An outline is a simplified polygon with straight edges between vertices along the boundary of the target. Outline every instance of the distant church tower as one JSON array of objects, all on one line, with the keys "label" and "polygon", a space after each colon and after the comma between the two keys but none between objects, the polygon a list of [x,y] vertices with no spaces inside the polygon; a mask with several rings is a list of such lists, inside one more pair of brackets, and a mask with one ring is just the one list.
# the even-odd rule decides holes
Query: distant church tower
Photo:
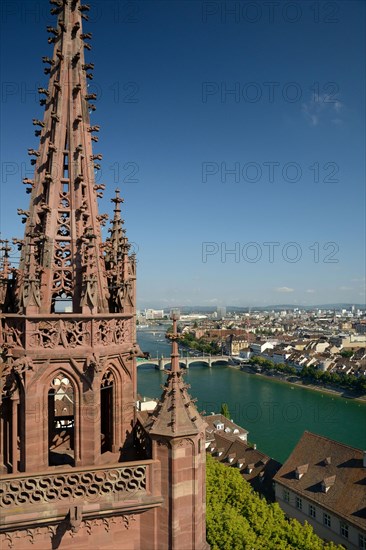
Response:
[{"label": "distant church tower", "polygon": [[39,88],[41,104],[45,109],[43,120],[33,120],[40,143],[38,150],[27,150],[35,167],[34,179],[23,180],[30,195],[29,211],[18,210],[25,224],[24,240],[15,240],[22,254],[18,269],[10,265],[8,241],[3,241],[0,269],[0,462],[1,474],[0,501],[0,548],[13,550],[64,548],[87,549],[198,550],[205,549],[205,425],[188,396],[179,371],[176,342],[173,346],[172,369],[156,412],[145,427],[136,410],[136,356],[141,353],[136,342],[135,263],[123,226],[119,191],[113,199],[114,215],[108,240],[102,242],[101,227],[108,216],[98,214],[97,200],[105,186],[95,184],[94,174],[102,155],[93,153],[92,142],[97,142],[99,127],[90,125],[89,113],[95,110],[95,95],[88,93],[87,81],[92,78],[93,63],[85,63],[84,49],[90,50],[90,33],[83,33],[82,22],[89,8],[78,0],[51,0],[51,13],[57,16],[56,27],[48,27],[49,43],[55,45],[52,58],[42,57],[49,82],[48,89]]}]

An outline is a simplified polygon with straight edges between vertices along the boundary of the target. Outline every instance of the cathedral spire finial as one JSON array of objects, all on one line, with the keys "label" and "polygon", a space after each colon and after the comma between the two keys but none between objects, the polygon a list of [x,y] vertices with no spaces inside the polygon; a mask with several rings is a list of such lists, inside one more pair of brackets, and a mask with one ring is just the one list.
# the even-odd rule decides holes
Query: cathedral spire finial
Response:
[{"label": "cathedral spire finial", "polygon": [[124,221],[121,216],[121,209],[120,204],[124,203],[124,199],[120,195],[120,191],[117,187],[115,190],[115,196],[110,201],[115,204],[114,211],[114,216],[112,224],[111,234],[111,241],[114,241],[114,244],[119,247],[125,243],[126,239],[125,235],[125,231],[122,226],[124,225]]},{"label": "cathedral spire finial", "polygon": [[115,197],[113,197],[110,201],[115,203],[116,207],[115,211],[117,210],[121,211],[120,210],[119,204],[124,202],[124,199],[120,197],[120,192],[119,188],[116,188],[115,191]]},{"label": "cathedral spire finial", "polygon": [[172,373],[173,372],[179,372],[180,368],[179,363],[179,359],[178,342],[177,344],[178,337],[177,326],[177,322],[179,318],[179,314],[175,312],[171,313],[171,318],[173,322],[173,329],[171,338],[172,342],[171,366]]}]

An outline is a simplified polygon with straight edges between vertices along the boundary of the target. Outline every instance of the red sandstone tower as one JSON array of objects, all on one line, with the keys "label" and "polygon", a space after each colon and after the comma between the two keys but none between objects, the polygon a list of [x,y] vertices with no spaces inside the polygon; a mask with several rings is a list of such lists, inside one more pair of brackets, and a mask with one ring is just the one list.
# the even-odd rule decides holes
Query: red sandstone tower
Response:
[{"label": "red sandstone tower", "polygon": [[173,316],[173,346],[171,358],[171,371],[166,382],[160,401],[153,415],[147,422],[145,427],[152,441],[153,456],[160,461],[161,469],[161,489],[163,495],[170,495],[156,512],[156,518],[159,526],[160,548],[181,549],[209,548],[205,541],[206,532],[205,519],[206,485],[205,480],[205,432],[206,424],[198,412],[187,391],[188,385],[184,384],[179,364],[177,337],[177,317]]},{"label": "red sandstone tower", "polygon": [[48,89],[38,89],[45,111],[43,120],[33,120],[40,143],[38,150],[29,150],[35,169],[34,180],[24,179],[30,193],[29,211],[17,210],[26,224],[24,240],[16,241],[22,253],[18,269],[10,267],[8,242],[3,242],[3,256],[0,268],[0,377],[1,385],[0,460],[2,475],[0,494],[0,547],[6,549],[48,548],[103,549],[188,550],[205,548],[205,426],[188,395],[179,370],[177,346],[173,344],[172,367],[159,407],[145,425],[136,412],[136,356],[139,352],[135,330],[135,257],[131,255],[121,216],[121,199],[117,190],[110,237],[103,243],[100,226],[105,223],[106,215],[98,215],[97,198],[105,186],[95,184],[94,173],[99,167],[100,154],[93,154],[92,141],[97,142],[99,127],[90,125],[89,113],[94,110],[94,94],[88,94],[87,80],[92,78],[93,63],[85,63],[84,49],[90,50],[90,34],[82,32],[82,22],[89,8],[78,0],[51,0],[53,14],[57,16],[57,26],[48,28],[50,44],[54,44],[53,57],[43,57],[49,79]]}]

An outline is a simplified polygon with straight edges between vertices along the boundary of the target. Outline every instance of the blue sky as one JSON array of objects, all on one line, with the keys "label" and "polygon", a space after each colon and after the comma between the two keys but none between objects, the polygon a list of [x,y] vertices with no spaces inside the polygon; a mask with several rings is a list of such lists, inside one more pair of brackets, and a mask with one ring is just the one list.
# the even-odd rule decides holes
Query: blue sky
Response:
[{"label": "blue sky", "polygon": [[[90,90],[100,95],[92,121],[101,126],[100,139],[94,150],[103,154],[102,171],[99,180],[107,186],[99,211],[112,213],[111,197],[117,185],[122,191],[127,232],[138,255],[138,306],[309,304],[338,302],[361,303],[365,301],[365,6],[362,1],[318,2],[254,2],[147,1],[125,2],[91,0],[90,22],[84,24],[84,31],[93,33],[92,49],[87,60],[96,64]],[[40,56],[53,53],[47,42],[46,25],[52,24],[48,1],[2,1],[1,141],[2,163],[0,226],[2,237],[22,236],[24,228],[15,210],[29,206],[21,180],[31,168],[26,148],[38,148],[31,120],[43,116],[34,89],[47,84]]]}]

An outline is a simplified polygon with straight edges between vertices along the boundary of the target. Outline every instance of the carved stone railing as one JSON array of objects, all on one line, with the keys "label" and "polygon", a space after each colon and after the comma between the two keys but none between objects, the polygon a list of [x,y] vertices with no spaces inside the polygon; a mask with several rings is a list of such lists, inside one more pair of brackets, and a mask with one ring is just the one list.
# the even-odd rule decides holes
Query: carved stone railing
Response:
[{"label": "carved stone railing", "polygon": [[86,318],[81,316],[74,315],[53,316],[40,318],[4,315],[3,320],[2,341],[0,345],[15,348],[67,349],[81,347],[104,347],[116,345],[127,342],[131,342],[134,338],[133,332],[134,322],[132,316],[103,315]]},{"label": "carved stone railing", "polygon": [[59,347],[68,348],[73,348],[79,346],[90,345],[91,333],[90,321],[84,321],[71,319],[69,320],[58,319],[56,320],[50,320],[38,321],[30,320],[27,324],[27,347],[32,348],[55,348]]},{"label": "carved stone railing", "polygon": [[126,463],[92,469],[76,469],[31,475],[27,476],[12,475],[4,477],[0,485],[0,514],[11,508],[30,506],[54,503],[70,502],[74,499],[85,501],[101,501],[106,498],[112,498],[116,501],[126,500],[130,501],[142,498],[150,492],[150,485],[152,461],[146,461],[139,463]]},{"label": "carved stone railing", "polygon": [[123,319],[113,318],[115,319],[108,319],[93,320],[94,325],[93,330],[95,337],[95,344],[100,345],[107,346],[115,344],[131,339],[132,336],[129,324]]}]

